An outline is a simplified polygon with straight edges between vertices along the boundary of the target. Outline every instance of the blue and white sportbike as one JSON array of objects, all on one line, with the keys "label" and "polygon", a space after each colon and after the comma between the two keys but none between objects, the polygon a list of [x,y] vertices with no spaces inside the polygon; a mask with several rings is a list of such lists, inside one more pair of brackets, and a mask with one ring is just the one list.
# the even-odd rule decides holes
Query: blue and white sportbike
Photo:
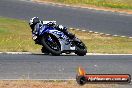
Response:
[{"label": "blue and white sportbike", "polygon": [[71,39],[67,36],[61,31],[58,30],[53,27],[45,25],[42,26],[44,27],[41,27],[38,31],[38,37],[37,35],[39,42],[40,40],[40,45],[41,45],[44,47],[41,49],[42,53],[46,53],[51,54],[57,56],[63,53],[69,54],[73,52],[74,53],[80,56],[82,56],[86,55],[87,51],[87,49],[85,45],[82,41],[75,37],[75,39]]}]

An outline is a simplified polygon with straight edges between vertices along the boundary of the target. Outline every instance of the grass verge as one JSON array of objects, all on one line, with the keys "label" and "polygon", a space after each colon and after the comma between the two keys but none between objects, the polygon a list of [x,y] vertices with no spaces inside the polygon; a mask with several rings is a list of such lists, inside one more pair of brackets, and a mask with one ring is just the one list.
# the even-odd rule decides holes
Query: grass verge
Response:
[{"label": "grass verge", "polygon": [[[11,51],[20,51],[39,52],[41,48],[41,46],[37,45],[35,45],[33,39],[32,41],[31,31],[29,27],[27,22],[22,20],[13,19],[9,18],[6,18],[0,17],[0,51],[4,52]],[[99,35],[99,34],[85,32],[74,30],[70,30],[71,32],[76,34],[76,36],[80,38],[86,45],[88,48],[89,53],[123,53],[128,54],[132,53],[132,39],[128,38],[115,37],[103,35]]]},{"label": "grass verge", "polygon": [[27,22],[26,21],[13,19],[0,17],[0,51],[4,52],[9,51],[24,51],[22,52],[27,51],[38,51],[40,50],[40,46],[34,44],[34,43],[32,39],[31,31]]},{"label": "grass verge", "polygon": [[115,84],[87,84],[83,86],[79,86],[75,81],[36,81],[26,80],[23,80],[19,81],[0,81],[0,88],[117,88],[119,87]]},{"label": "grass verge", "polygon": [[78,5],[89,6],[90,5],[102,7],[116,8],[123,9],[132,9],[132,0],[34,0],[37,1],[44,1],[53,2],[67,4],[74,5]]},{"label": "grass verge", "polygon": [[72,33],[76,34],[76,36],[82,40],[86,45],[88,47],[88,51],[91,53],[109,53],[111,54],[116,53],[114,54],[119,53],[132,53],[132,39],[125,37],[126,38],[119,37],[115,37],[111,36],[103,35],[92,33],[84,32],[75,30],[71,30]]}]

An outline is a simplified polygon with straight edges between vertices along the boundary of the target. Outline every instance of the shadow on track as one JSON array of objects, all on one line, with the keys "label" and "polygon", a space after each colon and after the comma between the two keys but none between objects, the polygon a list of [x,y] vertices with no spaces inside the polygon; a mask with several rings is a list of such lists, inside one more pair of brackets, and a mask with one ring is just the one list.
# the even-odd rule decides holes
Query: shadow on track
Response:
[{"label": "shadow on track", "polygon": [[[37,54],[38,53],[34,53],[29,55],[33,55],[46,56],[53,56],[55,55],[49,54],[45,54],[41,53]],[[79,55],[73,54],[62,54],[59,56],[77,56]]]}]

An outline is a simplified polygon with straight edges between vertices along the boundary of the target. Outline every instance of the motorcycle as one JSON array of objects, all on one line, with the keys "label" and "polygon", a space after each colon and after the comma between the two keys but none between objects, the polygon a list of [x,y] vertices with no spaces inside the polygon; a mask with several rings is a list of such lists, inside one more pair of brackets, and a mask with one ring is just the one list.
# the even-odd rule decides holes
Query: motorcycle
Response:
[{"label": "motorcycle", "polygon": [[41,50],[43,52],[41,53],[51,54],[57,56],[58,56],[63,53],[69,54],[73,52],[78,55],[81,56],[82,56],[86,55],[87,51],[87,47],[85,45],[81,40],[77,38],[73,39],[71,39],[67,36],[61,31],[58,30],[53,27],[45,25],[42,26],[44,27],[41,27],[38,31],[38,41],[41,43],[39,44],[43,46]]}]

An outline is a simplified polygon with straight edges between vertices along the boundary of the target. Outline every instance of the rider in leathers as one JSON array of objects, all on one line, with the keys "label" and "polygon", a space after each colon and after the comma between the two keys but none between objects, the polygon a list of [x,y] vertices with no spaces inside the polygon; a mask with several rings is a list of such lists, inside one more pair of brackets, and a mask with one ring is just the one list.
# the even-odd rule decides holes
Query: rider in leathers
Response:
[{"label": "rider in leathers", "polygon": [[60,31],[61,31],[71,39],[74,39],[75,38],[75,34],[74,36],[73,34],[68,32],[66,27],[64,27],[61,25],[56,25],[56,22],[54,21],[42,21],[37,17],[33,17],[32,19],[31,17],[29,24],[32,30],[32,39],[36,42],[34,43],[39,44],[39,41],[37,39],[38,31],[42,26],[43,28],[43,25],[51,26],[55,28]]}]

